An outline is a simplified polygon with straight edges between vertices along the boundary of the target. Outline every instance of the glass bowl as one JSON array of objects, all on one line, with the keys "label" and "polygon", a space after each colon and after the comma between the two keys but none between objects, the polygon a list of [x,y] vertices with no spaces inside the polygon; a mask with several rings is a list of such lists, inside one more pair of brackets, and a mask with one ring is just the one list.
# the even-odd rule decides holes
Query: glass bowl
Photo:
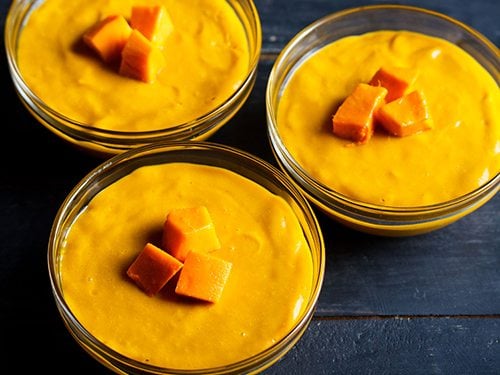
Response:
[{"label": "glass bowl", "polygon": [[[185,142],[158,143],[142,146],[113,157],[92,171],[77,184],[64,201],[58,212],[53,224],[48,247],[48,265],[51,285],[56,304],[66,327],[77,342],[96,360],[117,373],[138,374],[214,374],[257,373],[271,366],[289,351],[305,332],[313,316],[324,277],[325,253],[323,239],[318,222],[307,200],[295,186],[279,169],[249,154],[231,147],[208,142],[189,141]],[[275,199],[279,199],[290,211],[303,244],[305,252],[310,270],[302,280],[308,280],[310,275],[310,287],[302,300],[291,303],[289,307],[293,310],[295,319],[282,337],[266,342],[263,349],[256,353],[252,353],[233,363],[223,363],[213,367],[184,369],[174,368],[167,368],[132,358],[105,343],[114,340],[110,338],[103,340],[96,337],[68,302],[67,288],[73,288],[72,296],[78,299],[88,294],[79,287],[79,282],[66,284],[63,263],[67,258],[70,251],[67,247],[72,228],[87,210],[96,210],[96,199],[102,192],[114,187],[115,193],[121,189],[116,189],[116,184],[144,167],[159,168],[172,163],[187,163],[199,166],[217,167],[229,171],[249,180]],[[271,289],[258,292],[254,286],[240,285],[227,294],[241,293],[241,289],[247,288],[234,306],[221,305],[229,324],[233,319],[241,321],[238,312],[239,306],[264,303],[274,292],[274,298],[295,293],[288,283],[280,292]],[[112,299],[123,300],[124,309],[134,315],[134,306],[142,299],[143,303],[142,308],[155,299],[161,303],[173,303],[168,297],[165,302],[157,296],[147,297],[128,280],[120,280],[120,287],[113,287]],[[220,210],[225,210],[221,216],[229,215],[232,205],[249,207],[260,201],[257,197],[245,203],[241,194],[227,191],[217,182],[209,182],[205,190],[210,197],[224,195],[228,201]],[[146,206],[147,196],[156,190],[152,182],[151,189],[138,191],[138,199],[128,198],[120,200],[119,206],[116,210],[104,205],[110,217],[103,226],[109,228],[114,225],[123,226],[123,220],[117,222],[117,211],[127,210],[139,201]],[[107,299],[106,307],[96,308],[95,317],[103,313],[103,318],[110,332],[122,331],[111,327],[119,323],[109,323],[110,318],[124,314],[123,311],[112,311],[114,302]],[[260,277],[267,283],[289,260],[282,257],[274,261],[272,275],[264,279],[258,271],[252,268],[256,263],[248,266],[256,281],[256,285],[261,285]],[[295,231],[285,224],[286,220],[277,215],[277,225],[282,228],[284,235],[277,241],[284,246],[274,246],[282,251]],[[191,321],[196,326],[199,317],[194,310],[209,306],[184,301],[188,307],[192,306],[193,310],[185,310],[182,320]],[[250,220],[272,222],[268,219],[273,216],[273,204],[267,199],[262,209],[265,213]],[[276,313],[268,313],[245,320],[259,331],[266,320]],[[101,243],[96,250],[102,253],[104,246],[98,237],[103,238],[87,226],[85,236],[94,244]],[[201,339],[203,353],[211,353],[211,348],[206,339],[211,334],[205,330],[198,332]],[[88,281],[94,281],[99,277],[86,274],[93,265],[89,264],[85,267],[80,267],[82,278]],[[239,233],[241,228],[230,233],[238,232],[245,244],[252,247],[253,241],[245,229]],[[290,277],[298,279],[300,272],[297,263],[290,269]],[[146,218],[145,226],[138,225],[153,236],[157,229],[153,229]],[[177,180],[171,184],[173,193],[185,197],[185,190],[176,191]],[[146,318],[139,324],[149,331],[153,323]],[[233,224],[218,222],[223,226],[236,226],[242,217],[238,216]],[[260,294],[264,302],[247,302]],[[250,258],[259,259],[260,255],[252,248]],[[163,340],[162,349],[174,345],[168,340]],[[188,362],[191,353],[186,349],[182,358]],[[91,305],[96,305],[95,288],[91,295]],[[236,350],[229,341],[225,353]],[[148,184],[152,180],[142,175],[142,182]],[[124,297],[132,291],[138,299]],[[212,216],[217,229],[218,225],[217,213]],[[105,273],[120,268],[110,265]],[[133,214],[134,220],[140,220],[141,214]],[[72,247],[75,257],[79,252],[77,247]],[[116,241],[119,248],[123,248],[124,244],[120,241]],[[89,262],[100,262],[92,256]],[[168,320],[168,314],[164,315],[162,309],[161,316]],[[224,243],[225,234],[219,236]],[[203,182],[194,178],[193,183]],[[302,265],[305,258],[298,258]],[[235,262],[230,278],[235,271]],[[293,251],[297,251],[297,246],[293,245]],[[246,210],[241,216],[249,215]],[[278,327],[284,323],[280,319]],[[163,204],[161,198],[157,204]],[[254,215],[253,209],[248,209]],[[223,302],[218,301],[214,306]],[[96,224],[96,228],[103,225]],[[174,304],[180,301],[174,300]]]},{"label": "glass bowl", "polygon": [[[210,69],[219,69],[216,75],[209,69],[205,77],[196,77],[196,84],[189,86],[190,78],[186,77],[179,82],[170,82],[168,77],[161,80],[161,93],[153,94],[140,82],[135,87],[129,78],[119,78],[116,71],[109,72],[111,67],[102,63],[79,38],[88,27],[98,21],[88,15],[86,5],[78,7],[65,7],[72,20],[70,24],[80,28],[77,32],[67,28],[67,23],[61,25],[66,30],[55,35],[67,38],[57,42],[63,45],[66,54],[63,62],[69,67],[62,69],[69,77],[62,78],[55,99],[50,91],[40,94],[40,86],[34,87],[31,80],[26,77],[19,60],[19,47],[23,32],[32,15],[49,0],[14,0],[9,9],[5,22],[4,38],[10,74],[19,98],[32,115],[43,125],[57,135],[81,149],[107,157],[135,147],[159,141],[205,140],[231,119],[247,99],[255,83],[261,46],[261,25],[257,10],[252,0],[227,0],[224,6],[232,12],[233,19],[241,23],[238,33],[238,40],[246,40],[247,65],[245,53],[241,55],[239,66],[248,71],[231,78],[232,82],[220,81],[217,85],[217,90],[224,84],[224,92],[209,88],[212,96],[220,95],[216,103],[204,90],[214,75],[226,79],[227,71],[232,65],[221,59],[220,65]],[[200,66],[219,64],[216,53],[210,56],[197,56],[194,51],[190,59]],[[47,65],[43,56],[36,56],[37,52],[23,60],[34,61],[40,66],[40,72],[30,72],[30,76],[41,75],[46,78]],[[194,43],[219,46],[218,42],[199,31],[199,36],[193,36]],[[181,74],[186,64],[180,61],[167,66],[172,69],[172,76]],[[196,97],[198,102],[189,108],[183,109],[188,97]],[[187,40],[182,32],[175,34],[175,25],[172,40]],[[164,118],[179,107],[183,108],[182,115]],[[58,105],[66,105],[65,109],[54,109],[54,100],[61,101]],[[84,109],[77,115],[67,113],[79,107]],[[121,116],[117,119],[105,117],[115,112]],[[52,80],[58,80],[62,74],[53,72]],[[108,79],[114,79],[103,89],[102,82]],[[105,8],[102,13],[113,12],[113,8]],[[75,33],[71,40],[63,34]],[[103,78],[94,78],[97,70]],[[172,92],[177,96],[172,100],[168,95]],[[105,2],[101,2],[102,7],[111,6]],[[187,25],[183,28],[203,27]],[[139,105],[137,93],[142,97]],[[96,17],[104,17],[98,11]],[[90,65],[94,71],[86,71]],[[179,58],[189,59],[182,54]],[[90,115],[84,120],[79,117]],[[84,11],[86,16],[78,17]],[[179,22],[187,18],[181,16]],[[122,95],[115,98],[114,93]],[[171,11],[171,19],[175,21]],[[193,62],[193,69],[197,71]]]},{"label": "glass bowl", "polygon": [[[493,136],[496,140],[494,167],[489,170],[489,175],[482,185],[462,195],[441,201],[422,204],[386,204],[382,201],[370,201],[334,188],[319,177],[318,172],[310,173],[314,167],[306,168],[295,152],[284,139],[285,126],[279,127],[278,113],[284,91],[298,68],[313,55],[324,47],[342,38],[382,30],[409,31],[444,39],[458,46],[475,59],[498,85],[499,79],[499,51],[489,40],[473,29],[445,15],[416,7],[393,5],[376,5],[343,10],[320,19],[300,31],[285,47],[277,58],[270,74],[266,94],[266,108],[269,140],[275,157],[280,167],[298,186],[311,201],[334,219],[357,230],[383,236],[406,236],[429,232],[447,225],[474,211],[493,197],[498,192],[500,181],[500,168],[498,147],[500,130],[497,116]],[[328,165],[329,159],[325,159],[319,142],[313,143],[315,139],[308,139],[303,144],[314,149],[317,165]],[[311,116],[316,109],[319,94],[308,101]],[[331,57],[332,62],[327,75],[335,76],[335,57]],[[321,91],[323,96],[328,96],[327,88],[323,90],[307,87],[303,91]],[[332,153],[328,156],[334,158],[338,150],[329,145]],[[354,60],[348,68],[356,72],[356,64]],[[425,178],[433,178],[433,174],[440,174],[438,169]],[[325,126],[331,126],[331,117],[325,121]],[[338,178],[337,170],[333,170],[334,177]],[[359,149],[366,145],[353,145]],[[301,82],[310,82],[317,77]],[[304,120],[303,127],[309,126]],[[348,183],[361,183],[356,180]]]}]

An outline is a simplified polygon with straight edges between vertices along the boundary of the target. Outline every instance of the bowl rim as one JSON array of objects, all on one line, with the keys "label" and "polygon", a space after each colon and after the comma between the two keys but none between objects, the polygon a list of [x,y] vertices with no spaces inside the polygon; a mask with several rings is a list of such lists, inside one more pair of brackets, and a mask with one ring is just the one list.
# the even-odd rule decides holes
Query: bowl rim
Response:
[{"label": "bowl rim", "polygon": [[[59,311],[67,328],[79,344],[92,353],[96,353],[105,365],[113,369],[128,366],[157,374],[227,374],[235,372],[262,370],[272,365],[290,350],[306,330],[315,312],[323,284],[326,264],[326,250],[321,227],[309,202],[297,186],[280,170],[268,162],[248,152],[232,146],[206,141],[178,141],[174,142],[159,142],[138,147],[112,157],[98,165],[79,181],[67,195],[57,211],[50,233],[47,251],[47,262],[52,293]],[[72,207],[78,200],[84,198],[86,192],[91,191],[91,198],[85,198],[86,204],[99,192],[126,175],[132,170],[146,166],[157,164],[155,155],[161,160],[161,155],[174,152],[184,153],[196,151],[232,158],[221,163],[232,166],[228,169],[262,186],[262,185],[247,174],[259,175],[267,182],[293,201],[294,213],[300,212],[304,216],[300,223],[302,230],[310,234],[311,238],[307,237],[313,263],[313,276],[310,297],[303,313],[285,336],[263,351],[243,360],[226,365],[211,368],[188,370],[180,370],[155,366],[126,357],[103,344],[88,331],[78,320],[65,301],[59,269],[58,271],[60,242],[71,223],[66,223],[67,218],[79,213],[82,207]],[[102,178],[107,178],[109,173],[113,174],[118,173],[125,168],[127,172],[115,179],[100,184]],[[202,164],[213,166],[216,159],[211,157],[209,161],[202,159]],[[236,162],[241,158],[247,165],[240,167]],[[242,168],[246,174],[237,172]],[[194,164],[201,164],[198,159]],[[147,160],[146,164],[140,161]]]},{"label": "bowl rim", "polygon": [[[304,192],[307,197],[322,208],[333,209],[339,209],[339,213],[356,214],[358,211],[382,222],[380,215],[386,215],[405,220],[412,217],[416,224],[432,218],[442,219],[455,215],[459,212],[467,210],[472,204],[486,195],[492,197],[500,188],[500,170],[486,182],[475,189],[458,197],[441,202],[428,205],[412,206],[395,206],[375,204],[349,197],[348,195],[337,192],[309,175],[292,156],[279,135],[277,124],[277,107],[273,106],[273,89],[280,92],[284,85],[285,77],[289,76],[291,69],[286,70],[283,77],[278,77],[277,73],[286,58],[296,47],[299,43],[323,24],[333,22],[339,19],[364,12],[379,11],[401,11],[424,16],[430,16],[450,24],[468,34],[481,44],[496,57],[495,65],[496,75],[491,74],[498,84],[499,78],[498,70],[500,65],[500,57],[498,48],[487,38],[475,29],[456,19],[443,13],[417,6],[393,4],[376,4],[359,6],[340,10],[326,15],[310,23],[293,36],[278,55],[270,72],[265,94],[268,137],[274,155],[280,167]],[[301,65],[303,58],[296,61],[293,66]],[[398,224],[407,226],[409,222],[403,221]]]},{"label": "bowl rim", "polygon": [[493,42],[480,32],[471,26],[460,20],[444,13],[431,9],[419,6],[403,4],[387,3],[389,4],[375,4],[355,6],[338,10],[325,15],[313,21],[298,31],[286,44],[281,50],[278,56],[284,54],[286,50],[290,50],[292,45],[296,44],[298,39],[302,39],[304,35],[311,32],[323,23],[330,22],[348,16],[352,14],[356,14],[367,11],[404,11],[409,13],[413,13],[431,16],[454,25],[470,34],[486,45],[489,49],[499,54],[499,49]]}]

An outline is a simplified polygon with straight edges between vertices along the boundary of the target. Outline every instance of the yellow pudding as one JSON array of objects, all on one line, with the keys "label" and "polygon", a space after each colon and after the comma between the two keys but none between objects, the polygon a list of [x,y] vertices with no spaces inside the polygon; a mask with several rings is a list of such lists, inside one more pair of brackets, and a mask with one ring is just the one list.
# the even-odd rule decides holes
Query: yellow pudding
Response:
[{"label": "yellow pudding", "polygon": [[249,42],[244,26],[232,6],[226,0],[160,0],[153,2],[164,6],[172,20],[173,30],[164,43],[163,50],[165,65],[153,83],[145,83],[119,75],[116,70],[99,60],[80,39],[88,29],[107,16],[117,14],[129,19],[132,6],[144,4],[151,5],[152,1],[128,0],[108,0],[84,1],[46,0],[33,10],[20,34],[17,52],[19,71],[29,87],[45,104],[62,115],[75,121],[105,130],[131,132],[159,130],[192,121],[212,111],[228,100],[242,85],[249,73],[251,61]]},{"label": "yellow pudding", "polygon": [[[95,195],[69,226],[69,230],[62,239],[58,266],[64,298],[75,317],[95,337],[113,350],[125,356],[147,364],[179,369],[200,369],[226,365],[259,353],[281,340],[302,317],[313,295],[315,274],[311,251],[298,219],[288,202],[253,181],[226,169],[207,165],[176,162],[169,164],[142,166],[116,181]],[[172,293],[173,284],[169,283],[157,294],[151,298],[126,276],[126,271],[147,242],[159,245],[166,214],[176,208],[206,206],[210,214],[222,248],[209,253],[233,264],[232,269],[219,300],[215,303],[206,303],[179,297]]]},{"label": "yellow pudding", "polygon": [[[277,127],[280,137],[290,154],[309,175],[329,188],[355,200],[383,206],[412,207],[435,204],[454,199],[478,188],[495,177],[500,171],[500,94],[496,81],[474,58],[452,43],[440,38],[427,36],[417,32],[382,30],[342,38],[323,47],[307,58],[291,75],[285,86],[277,111]],[[425,93],[433,125],[432,129],[405,137],[395,137],[377,129],[367,144],[355,144],[332,133],[332,117],[339,105],[353,90],[358,83],[369,82],[378,69],[388,64],[413,69],[418,72],[412,87]]]}]

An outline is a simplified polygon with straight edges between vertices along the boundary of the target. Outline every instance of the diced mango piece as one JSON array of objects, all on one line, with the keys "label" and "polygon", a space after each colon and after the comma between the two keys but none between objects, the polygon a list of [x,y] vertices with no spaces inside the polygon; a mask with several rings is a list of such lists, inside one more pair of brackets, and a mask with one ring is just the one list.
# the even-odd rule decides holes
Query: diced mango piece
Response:
[{"label": "diced mango piece", "polygon": [[385,87],[388,91],[386,98],[385,99],[387,103],[403,96],[408,88],[412,85],[416,78],[416,73],[413,69],[398,67],[381,67],[374,75],[368,84],[375,86],[380,86]]},{"label": "diced mango piece", "polygon": [[183,264],[177,259],[161,249],[150,243],[147,243],[141,252],[129,267],[126,273],[147,295],[152,296],[161,290],[166,283],[182,268]]},{"label": "diced mango piece", "polygon": [[202,253],[195,251],[190,251],[185,260],[184,265],[180,273],[175,290],[176,293],[182,295],[210,302],[217,302],[220,298],[232,268],[232,263],[225,260],[206,253]]},{"label": "diced mango piece", "polygon": [[203,252],[219,249],[221,247],[215,228],[208,210],[205,206],[196,206],[194,207],[182,208],[171,210],[168,214],[164,224],[163,232],[162,245],[168,252],[181,261],[185,260],[188,253],[192,250]]},{"label": "diced mango piece", "polygon": [[133,6],[132,9],[130,21],[131,27],[140,31],[144,36],[157,45],[162,46],[167,38],[173,30],[173,25],[170,16],[164,6],[158,5],[153,5],[151,6]]},{"label": "diced mango piece", "polygon": [[399,99],[383,105],[376,114],[377,121],[391,134],[401,137],[417,133],[432,128],[432,120],[429,113],[425,97],[421,91],[415,90]]},{"label": "diced mango piece", "polygon": [[122,58],[119,70],[119,74],[142,81],[147,83],[151,83],[155,81],[158,74],[165,65],[165,59],[161,50],[137,30],[133,29],[127,42],[122,51]]},{"label": "diced mango piece", "polygon": [[339,137],[349,139],[359,143],[366,143],[372,136],[374,129],[374,113],[383,103],[388,90],[383,87],[369,85],[365,83],[359,83],[350,95],[344,101],[339,107],[334,115],[332,120],[333,124],[333,133]]},{"label": "diced mango piece", "polygon": [[103,61],[107,63],[111,63],[119,60],[123,49],[128,40],[132,30],[125,18],[120,15],[111,15],[103,19],[88,30],[83,35],[83,41],[90,47],[97,52]]}]

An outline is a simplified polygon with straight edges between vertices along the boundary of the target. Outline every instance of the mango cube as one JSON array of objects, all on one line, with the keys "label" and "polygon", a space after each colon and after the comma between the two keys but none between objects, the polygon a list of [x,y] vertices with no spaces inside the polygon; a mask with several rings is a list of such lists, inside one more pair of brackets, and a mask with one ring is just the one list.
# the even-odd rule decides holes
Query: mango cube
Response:
[{"label": "mango cube", "polygon": [[359,143],[366,143],[372,136],[374,129],[374,114],[384,102],[387,91],[384,87],[376,86],[372,86],[365,83],[359,83],[350,95],[345,99],[337,110],[332,119],[333,125],[333,133],[339,137],[349,139]]},{"label": "mango cube", "polygon": [[89,29],[83,36],[83,41],[98,54],[104,62],[109,63],[120,61],[121,53],[129,38],[132,32],[132,30],[124,17],[120,15],[110,15],[99,22]]},{"label": "mango cube", "polygon": [[401,137],[417,133],[432,128],[432,120],[427,107],[426,99],[421,91],[416,90],[398,99],[386,104],[380,108],[376,116],[377,120],[387,131],[393,135]]},{"label": "mango cube", "polygon": [[190,207],[171,210],[168,214],[164,224],[162,242],[162,246],[171,254],[178,259],[183,262],[190,251],[195,250],[201,252],[206,252],[218,249],[221,247],[215,228],[208,210],[205,206]]},{"label": "mango cube", "polygon": [[177,259],[161,249],[150,243],[147,243],[141,252],[129,267],[126,273],[147,295],[152,296],[161,290],[166,283],[182,268],[183,264]]},{"label": "mango cube", "polygon": [[416,74],[414,70],[408,68],[396,67],[381,67],[374,75],[369,83],[371,85],[385,87],[388,91],[386,98],[385,97],[386,102],[390,102],[403,96],[408,88],[412,85],[416,78]]},{"label": "mango cube", "polygon": [[130,21],[131,27],[138,30],[147,38],[154,43],[160,46],[162,45],[173,30],[173,24],[169,15],[164,6],[158,5],[151,6],[133,6]]},{"label": "mango cube", "polygon": [[185,260],[184,265],[180,273],[175,290],[175,293],[209,302],[217,302],[220,298],[230,274],[232,267],[232,263],[225,260],[206,253],[202,253],[195,251],[190,251]]},{"label": "mango cube", "polygon": [[122,58],[119,70],[119,74],[127,77],[136,79],[147,83],[151,83],[155,81],[160,71],[165,65],[165,59],[161,50],[137,30],[133,29],[129,38],[122,51]]}]

